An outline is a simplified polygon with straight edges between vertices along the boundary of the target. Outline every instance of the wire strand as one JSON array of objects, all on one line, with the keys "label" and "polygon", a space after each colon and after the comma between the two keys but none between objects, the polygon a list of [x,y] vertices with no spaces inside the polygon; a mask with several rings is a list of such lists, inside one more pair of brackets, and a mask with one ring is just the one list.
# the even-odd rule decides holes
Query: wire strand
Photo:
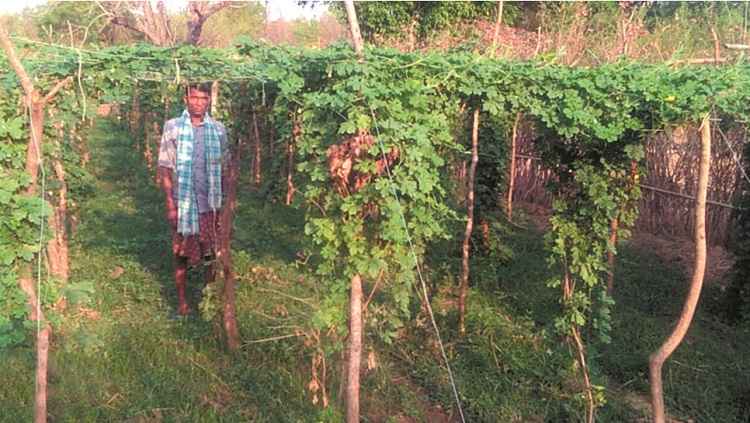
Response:
[{"label": "wire strand", "polygon": [[422,290],[425,307],[427,309],[440,349],[447,371],[451,385],[454,397],[462,423],[466,423],[458,391],[454,377],[434,315],[429,299],[425,281],[424,280],[419,262],[413,243],[400,200],[400,198],[396,190],[392,174],[380,133],[379,126],[375,123],[377,122],[373,108],[370,106],[370,111],[373,121],[381,154],[385,164],[385,168],[390,184],[390,188],[398,206],[398,210],[406,236],[407,241],[413,258]]}]

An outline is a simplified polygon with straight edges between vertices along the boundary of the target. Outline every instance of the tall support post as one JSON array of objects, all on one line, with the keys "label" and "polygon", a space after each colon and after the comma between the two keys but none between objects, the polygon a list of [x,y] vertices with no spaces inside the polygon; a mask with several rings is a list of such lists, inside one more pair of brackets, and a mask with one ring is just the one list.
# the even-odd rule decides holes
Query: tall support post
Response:
[{"label": "tall support post", "polygon": [[470,239],[473,231],[474,215],[474,182],[478,160],[478,140],[479,118],[479,108],[476,108],[473,115],[472,140],[472,150],[471,163],[468,176],[467,203],[467,220],[464,239],[462,247],[462,275],[458,302],[459,314],[459,334],[464,335],[466,331],[465,326],[466,302],[467,300],[470,270],[469,260],[470,256]]},{"label": "tall support post", "polygon": [[[30,114],[30,136],[27,148],[26,165],[26,170],[30,178],[30,182],[26,190],[25,194],[30,197],[36,196],[38,188],[37,176],[41,161],[45,107],[55,96],[72,78],[70,77],[60,80],[44,97],[36,89],[17,56],[4,26],[0,20],[0,46],[8,58],[11,67],[17,75],[25,95],[25,102]],[[49,340],[51,333],[51,327],[44,316],[37,290],[33,281],[31,265],[22,265],[18,281],[20,289],[26,294],[30,312],[30,320],[37,322],[36,350],[37,358],[35,380],[35,396],[34,423],[44,423],[47,419],[47,375],[49,348]]]},{"label": "tall support post", "polygon": [[[360,373],[363,334],[362,313],[362,283],[360,274],[354,274],[351,279],[349,322],[349,345],[346,399],[347,414],[346,419],[347,423],[358,423],[360,419],[359,409]],[[355,51],[362,62],[364,59],[364,48],[353,0],[344,1]]]},{"label": "tall support post", "polygon": [[223,276],[223,326],[225,331],[227,346],[230,351],[237,351],[240,346],[238,326],[236,320],[236,276],[233,269],[233,262],[231,252],[231,242],[233,235],[233,219],[236,206],[238,175],[242,142],[240,141],[232,153],[231,158],[231,163],[226,170],[226,199],[220,214],[221,236],[217,260]]},{"label": "tall support post", "polygon": [[501,25],[503,13],[504,0],[499,0],[498,2],[497,13],[493,36],[492,40],[492,44],[493,54],[496,47],[499,35],[499,30]]},{"label": "tall support post", "polygon": [[355,274],[351,279],[350,303],[349,342],[349,353],[346,397],[347,423],[357,423],[360,421],[359,416],[359,408],[360,374],[362,347],[363,332],[362,315],[362,282],[359,274]]},{"label": "tall support post", "polygon": [[506,203],[508,220],[512,221],[513,201],[513,194],[515,186],[516,172],[516,163],[517,145],[518,127],[520,122],[521,114],[517,113],[512,130],[511,147],[510,156],[509,179],[507,198],[507,205]]},{"label": "tall support post", "polygon": [[699,165],[698,188],[696,195],[694,236],[695,240],[695,260],[692,278],[687,297],[677,323],[672,332],[659,349],[650,356],[649,365],[651,400],[654,423],[665,423],[665,408],[663,395],[662,374],[662,367],[665,362],[681,343],[689,328],[693,318],[701,292],[705,272],[707,252],[706,231],[706,204],[710,165],[711,141],[710,115],[705,117],[700,128],[701,138],[701,152]]}]

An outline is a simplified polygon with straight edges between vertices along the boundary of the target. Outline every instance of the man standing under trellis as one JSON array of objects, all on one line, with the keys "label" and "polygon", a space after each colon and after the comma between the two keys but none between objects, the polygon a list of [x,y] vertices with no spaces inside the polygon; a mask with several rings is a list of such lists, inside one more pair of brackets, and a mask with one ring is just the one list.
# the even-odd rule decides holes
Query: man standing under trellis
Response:
[{"label": "man standing under trellis", "polygon": [[211,84],[203,83],[186,85],[184,101],[187,108],[180,117],[169,120],[165,123],[160,145],[158,164],[159,179],[166,198],[166,215],[172,231],[172,250],[174,257],[174,274],[178,299],[177,313],[184,316],[190,312],[185,295],[188,268],[202,263],[206,264],[206,281],[212,283],[214,276],[214,259],[220,234],[219,219],[223,197],[224,175],[230,162],[226,129],[223,124],[211,118],[209,114],[211,94]]}]

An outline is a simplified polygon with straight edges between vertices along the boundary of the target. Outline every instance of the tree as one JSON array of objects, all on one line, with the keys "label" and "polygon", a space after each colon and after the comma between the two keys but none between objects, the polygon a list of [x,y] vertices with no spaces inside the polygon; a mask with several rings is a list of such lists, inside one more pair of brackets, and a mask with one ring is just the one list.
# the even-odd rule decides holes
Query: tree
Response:
[{"label": "tree", "polygon": [[140,10],[135,9],[129,2],[117,2],[107,3],[97,2],[101,9],[107,16],[110,23],[114,24],[143,35],[148,41],[158,46],[170,46],[175,44],[175,37],[170,24],[170,19],[168,15],[163,1],[159,0],[156,4],[155,10],[150,1],[144,1],[140,3]]},{"label": "tree", "polygon": [[[149,0],[140,2],[140,9],[135,8],[131,2],[98,3],[100,8],[108,17],[110,22],[144,35],[150,42],[158,46],[171,46],[177,43],[176,31],[173,27],[171,18],[167,12],[163,0],[158,0],[154,8]],[[186,23],[187,31],[184,42],[193,45],[201,45],[203,26],[208,18],[232,3],[228,1],[223,1],[215,3],[206,1],[189,1],[187,10],[188,18]]]},{"label": "tree", "polygon": [[214,14],[225,7],[229,6],[230,2],[228,1],[221,1],[217,3],[212,3],[208,1],[190,1],[188,4],[188,9],[189,19],[187,23],[188,33],[187,32],[186,43],[193,45],[200,45],[201,43],[203,26],[207,19]]},{"label": "tree", "polygon": [[242,35],[248,35],[254,38],[258,38],[263,31],[264,27],[264,18],[265,10],[263,4],[256,2],[250,2],[237,4],[233,3],[214,14],[213,17],[204,24],[200,45],[208,47],[230,47],[233,41],[238,37]]},{"label": "tree", "polygon": [[94,2],[74,2],[54,1],[37,8],[31,18],[37,29],[37,33],[47,39],[56,43],[78,45],[100,43],[113,37],[113,26],[105,19],[106,15]]},{"label": "tree", "polygon": [[[445,29],[450,29],[460,24],[474,21],[478,19],[494,20],[497,13],[497,7],[494,2],[469,2],[406,1],[402,2],[357,2],[356,7],[363,37],[370,42],[393,36],[402,36],[405,31],[420,40],[424,40],[435,33]],[[343,4],[339,2],[330,2],[329,9],[342,23],[346,18],[343,9]],[[505,22],[512,22],[518,14],[518,8],[514,5],[506,5],[503,18]]]}]

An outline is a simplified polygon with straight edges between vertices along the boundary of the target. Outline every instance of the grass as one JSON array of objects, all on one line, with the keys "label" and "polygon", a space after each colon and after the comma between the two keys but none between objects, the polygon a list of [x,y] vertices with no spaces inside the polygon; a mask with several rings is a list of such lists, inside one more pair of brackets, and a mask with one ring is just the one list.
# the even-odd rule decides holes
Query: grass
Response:
[{"label": "grass", "polygon": [[[94,195],[82,204],[81,222],[73,244],[71,284],[92,287],[75,302],[71,301],[54,331],[50,368],[50,420],[60,422],[127,421],[242,421],[275,422],[342,421],[339,387],[340,354],[325,345],[330,407],[313,404],[310,388],[312,362],[320,345],[309,335],[309,320],[321,301],[316,280],[297,254],[303,247],[302,213],[243,189],[235,225],[235,265],[239,280],[237,306],[243,348],[233,355],[224,350],[218,326],[197,316],[174,319],[175,295],[171,274],[168,230],[163,218],[162,197],[129,138],[112,121],[99,121],[89,136],[97,180]],[[540,232],[496,224],[493,233],[502,245],[492,255],[474,257],[466,337],[457,336],[454,298],[450,289],[458,276],[459,256],[455,242],[432,245],[427,267],[437,318],[468,422],[550,422],[581,421],[580,385],[570,356],[551,327],[559,312],[558,293],[544,284],[554,273],[548,268]],[[645,252],[626,246],[619,260],[611,345],[591,344],[590,351],[595,380],[607,388],[608,403],[598,412],[599,422],[634,421],[639,415],[623,394],[647,395],[647,357],[668,332],[681,307],[686,281],[678,269]],[[750,372],[750,338],[711,315],[711,304],[702,304],[688,338],[663,369],[668,410],[675,417],[703,422],[740,422],[748,420],[750,393],[745,382]],[[376,365],[363,374],[362,406],[364,422],[456,421],[453,394],[431,326],[420,311],[393,344],[386,344],[370,329],[365,350]],[[0,379],[0,422],[30,421],[33,407],[33,341],[30,335],[25,344],[1,351],[5,366]],[[190,280],[193,307],[201,301],[202,278],[196,272]]]}]

